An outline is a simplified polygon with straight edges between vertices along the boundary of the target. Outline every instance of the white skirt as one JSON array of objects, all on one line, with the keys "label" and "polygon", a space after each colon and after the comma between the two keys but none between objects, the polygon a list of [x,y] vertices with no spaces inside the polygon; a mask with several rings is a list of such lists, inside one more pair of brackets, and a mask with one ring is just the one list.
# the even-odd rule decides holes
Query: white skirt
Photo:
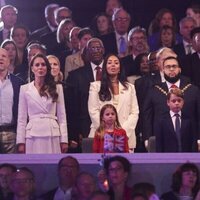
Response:
[{"label": "white skirt", "polygon": [[51,137],[53,136],[49,137],[38,137],[26,138],[26,154],[56,154],[61,153],[60,142],[60,137],[58,136]]}]

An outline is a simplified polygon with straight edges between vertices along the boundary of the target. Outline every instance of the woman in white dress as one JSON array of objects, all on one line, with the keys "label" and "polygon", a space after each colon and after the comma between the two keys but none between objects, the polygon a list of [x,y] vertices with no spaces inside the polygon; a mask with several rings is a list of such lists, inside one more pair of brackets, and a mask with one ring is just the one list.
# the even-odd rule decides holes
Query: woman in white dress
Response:
[{"label": "woman in white dress", "polygon": [[63,153],[67,152],[68,146],[68,138],[66,120],[66,116],[64,103],[63,90],[62,85],[56,84],[52,75],[51,74],[51,67],[46,57],[42,54],[38,54],[33,57],[30,63],[31,71],[32,71],[33,81],[27,84],[22,86],[20,90],[19,103],[18,119],[17,130],[17,136],[18,152],[30,154],[31,153]]},{"label": "woman in white dress", "polygon": [[114,105],[118,113],[119,121],[123,129],[125,129],[128,137],[128,141],[130,150],[130,152],[134,150],[136,143],[135,128],[137,123],[139,110],[138,107],[137,99],[134,85],[128,83],[125,76],[120,62],[119,57],[113,54],[110,54],[105,58],[102,71],[102,77],[101,81],[96,81],[91,83],[90,86],[89,95],[88,106],[90,117],[92,122],[89,137],[94,137],[94,134],[99,125],[100,121],[100,111],[102,107],[106,104],[110,104]]}]

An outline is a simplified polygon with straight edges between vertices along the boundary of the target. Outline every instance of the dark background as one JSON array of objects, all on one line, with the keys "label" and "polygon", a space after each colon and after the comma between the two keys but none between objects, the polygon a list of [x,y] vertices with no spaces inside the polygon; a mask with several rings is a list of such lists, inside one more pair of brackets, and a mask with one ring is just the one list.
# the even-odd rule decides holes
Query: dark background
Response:
[{"label": "dark background", "polygon": [[[30,29],[32,31],[43,26],[45,24],[44,13],[44,9],[47,4],[52,3],[57,3],[62,6],[67,6],[72,10],[73,14],[73,18],[77,24],[82,27],[89,26],[91,23],[93,17],[99,12],[104,11],[105,5],[106,0],[56,0],[58,1],[52,0],[7,0],[6,3],[11,4],[17,7],[19,11],[19,19],[18,21],[28,26]],[[185,16],[185,11],[188,5],[192,3],[200,3],[200,0],[122,0],[122,3],[125,9],[130,13],[132,18],[131,27],[136,25],[140,25],[147,28],[150,22],[154,17],[157,11],[161,8],[168,8],[174,12],[177,20],[178,21]]]}]

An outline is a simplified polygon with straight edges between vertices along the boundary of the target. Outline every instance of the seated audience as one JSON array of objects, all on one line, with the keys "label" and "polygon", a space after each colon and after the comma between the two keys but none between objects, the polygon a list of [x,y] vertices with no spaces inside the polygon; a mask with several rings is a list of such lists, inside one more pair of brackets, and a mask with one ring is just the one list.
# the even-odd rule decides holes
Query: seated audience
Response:
[{"label": "seated audience", "polygon": [[131,165],[127,158],[120,156],[112,156],[114,157],[107,158],[104,163],[104,167],[109,181],[109,188],[108,195],[110,196],[110,200],[131,200],[131,188],[127,186],[127,182],[131,171]]},{"label": "seated audience", "polygon": [[96,184],[95,177],[91,174],[87,172],[81,172],[76,178],[75,188],[74,189],[74,193],[72,197],[72,200],[89,200],[92,195],[96,190]]},{"label": "seated audience", "polygon": [[73,187],[75,186],[76,178],[79,172],[79,163],[77,159],[71,156],[66,156],[59,160],[57,171],[58,179],[59,182],[58,187],[57,187],[42,195],[41,194],[41,199],[43,200],[68,199],[72,199]]},{"label": "seated audience", "polygon": [[5,163],[0,165],[0,199],[3,200],[7,200],[12,198],[13,196],[13,194],[10,188],[10,185],[12,174],[16,172],[17,169],[15,165],[9,164]]},{"label": "seated audience", "polygon": [[13,193],[13,198],[10,200],[35,200],[35,193],[34,195],[35,189],[35,177],[32,171],[29,169],[25,167],[22,167],[18,169],[17,170],[12,176],[10,186],[11,190]]},{"label": "seated audience", "polygon": [[195,198],[199,189],[199,170],[197,166],[195,164],[191,163],[185,163],[178,167],[176,171],[173,174],[172,179],[172,183],[171,188],[172,190],[166,193],[162,194],[161,199],[162,200],[179,200],[186,199],[191,200]]}]

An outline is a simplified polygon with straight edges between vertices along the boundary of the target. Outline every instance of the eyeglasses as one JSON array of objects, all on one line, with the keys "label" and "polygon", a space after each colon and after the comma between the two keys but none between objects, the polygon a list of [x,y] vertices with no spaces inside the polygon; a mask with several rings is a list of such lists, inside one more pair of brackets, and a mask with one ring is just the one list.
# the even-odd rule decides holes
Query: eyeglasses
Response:
[{"label": "eyeglasses", "polygon": [[163,67],[168,70],[173,69],[174,70],[180,67],[177,65],[167,65]]},{"label": "eyeglasses", "polygon": [[21,184],[19,183],[23,184],[27,184],[33,182],[33,179],[31,178],[25,178],[23,179],[14,179],[11,181],[15,184]]},{"label": "eyeglasses", "polygon": [[129,18],[125,18],[119,17],[115,19],[116,21],[121,22],[125,22],[129,21]]},{"label": "eyeglasses", "polygon": [[131,37],[130,40],[132,41],[145,40],[146,40],[146,38],[142,36],[143,37]]}]

